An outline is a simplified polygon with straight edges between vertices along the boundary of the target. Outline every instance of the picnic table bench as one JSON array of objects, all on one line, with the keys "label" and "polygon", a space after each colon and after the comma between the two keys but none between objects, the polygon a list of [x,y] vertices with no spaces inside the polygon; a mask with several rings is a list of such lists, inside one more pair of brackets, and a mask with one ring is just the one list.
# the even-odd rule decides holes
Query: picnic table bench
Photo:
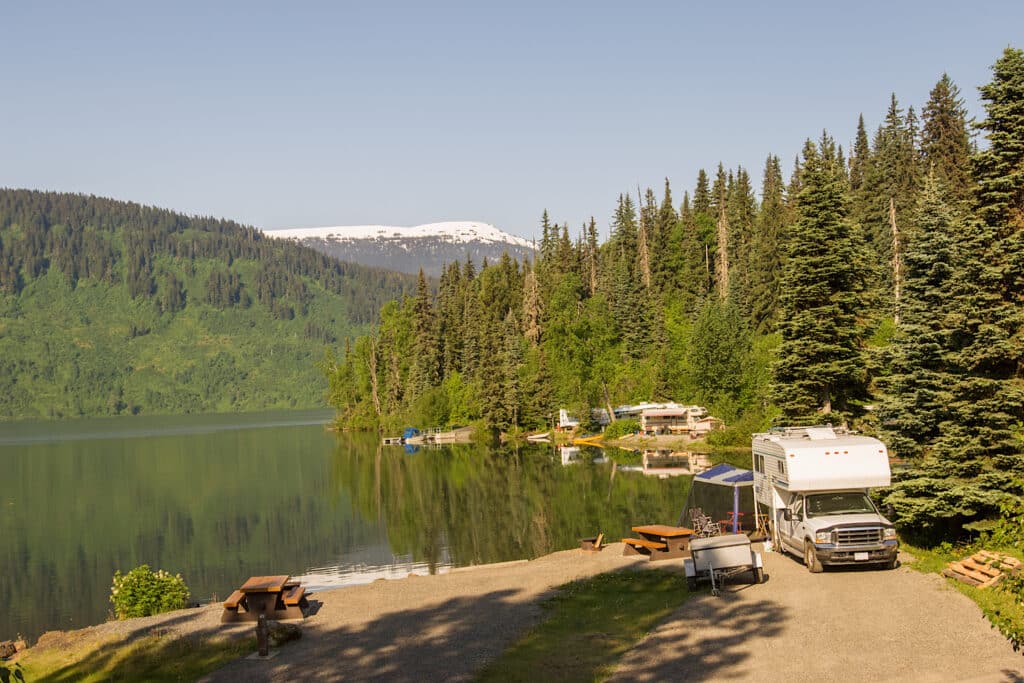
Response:
[{"label": "picnic table bench", "polygon": [[304,619],[303,609],[308,607],[304,587],[287,575],[250,577],[239,589],[235,590],[223,604],[222,623],[245,621],[257,621],[261,613],[269,619],[278,620]]},{"label": "picnic table bench", "polygon": [[642,537],[621,539],[624,544],[623,555],[641,554],[649,556],[651,560],[670,559],[684,557],[690,540],[694,534],[694,530],[689,528],[655,524],[631,527],[633,531]]}]

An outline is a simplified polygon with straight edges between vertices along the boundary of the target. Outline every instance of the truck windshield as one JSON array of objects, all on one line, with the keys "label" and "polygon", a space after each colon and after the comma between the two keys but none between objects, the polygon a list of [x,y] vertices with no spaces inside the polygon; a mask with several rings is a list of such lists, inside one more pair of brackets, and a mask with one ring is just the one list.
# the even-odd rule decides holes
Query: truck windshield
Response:
[{"label": "truck windshield", "polygon": [[806,499],[806,513],[808,517],[818,517],[832,515],[864,513],[876,513],[874,506],[865,494],[858,492],[839,492],[835,493],[808,495]]}]

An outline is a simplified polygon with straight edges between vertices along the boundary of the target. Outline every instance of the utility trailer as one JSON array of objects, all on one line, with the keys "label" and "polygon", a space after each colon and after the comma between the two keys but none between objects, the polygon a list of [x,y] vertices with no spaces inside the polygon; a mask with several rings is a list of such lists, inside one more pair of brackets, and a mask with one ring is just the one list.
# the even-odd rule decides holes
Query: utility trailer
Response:
[{"label": "utility trailer", "polygon": [[689,549],[692,556],[683,560],[688,589],[695,590],[698,581],[707,580],[711,582],[713,596],[717,595],[719,587],[724,580],[745,572],[750,572],[755,583],[761,584],[765,581],[762,556],[759,552],[752,550],[750,539],[744,534],[738,533],[690,540]]}]

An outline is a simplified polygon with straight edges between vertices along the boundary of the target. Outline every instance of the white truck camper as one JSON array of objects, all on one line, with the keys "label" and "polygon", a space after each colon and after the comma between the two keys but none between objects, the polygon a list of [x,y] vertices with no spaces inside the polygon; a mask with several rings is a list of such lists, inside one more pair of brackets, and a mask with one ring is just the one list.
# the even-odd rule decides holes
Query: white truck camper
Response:
[{"label": "white truck camper", "polygon": [[888,450],[881,441],[827,425],[811,427],[785,427],[753,435],[752,444],[755,498],[758,509],[768,519],[773,543],[778,550],[801,556],[810,572],[821,572],[824,565],[872,564],[893,569],[897,563],[898,542],[893,524],[880,514],[868,495],[870,488],[890,485]]}]

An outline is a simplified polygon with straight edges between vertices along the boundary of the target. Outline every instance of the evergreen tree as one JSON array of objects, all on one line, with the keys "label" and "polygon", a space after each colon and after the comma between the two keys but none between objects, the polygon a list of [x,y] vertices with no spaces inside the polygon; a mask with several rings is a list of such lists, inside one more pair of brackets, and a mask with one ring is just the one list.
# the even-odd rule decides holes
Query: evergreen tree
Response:
[{"label": "evergreen tree", "polygon": [[786,262],[782,284],[780,329],[782,334],[780,357],[774,369],[773,396],[786,417],[794,421],[817,421],[836,411],[840,419],[848,417],[855,408],[854,401],[864,395],[865,385],[859,348],[860,332],[857,323],[857,299],[853,292],[859,275],[854,269],[851,229],[844,200],[844,189],[833,144],[830,138],[824,136],[819,146],[808,139],[804,149],[804,162],[800,176],[801,190],[798,201],[799,218],[788,236]]},{"label": "evergreen tree", "polygon": [[860,191],[864,184],[870,159],[870,147],[865,127],[863,114],[859,115],[855,141],[850,159],[850,188],[856,194]]},{"label": "evergreen tree", "polygon": [[678,215],[674,207],[669,180],[665,178],[664,192],[661,204],[658,211],[651,241],[653,260],[652,264],[654,284],[659,292],[664,293],[671,288],[673,270],[676,266],[676,253],[680,246],[674,239]]},{"label": "evergreen tree", "polygon": [[920,181],[920,170],[912,132],[907,123],[915,121],[912,115],[904,116],[893,93],[884,123],[876,134],[871,159],[864,182],[855,202],[855,218],[865,229],[873,247],[875,263],[886,266],[880,271],[881,277],[878,298],[883,301],[887,312],[894,311],[894,229],[905,231],[909,224],[910,210],[915,206],[917,189]]},{"label": "evergreen tree", "polygon": [[417,281],[417,290],[412,309],[413,339],[413,355],[409,381],[411,398],[417,398],[430,388],[438,383],[440,378],[438,368],[438,337],[432,297],[422,269],[420,269]]},{"label": "evergreen tree", "polygon": [[945,72],[932,90],[928,102],[923,110],[923,126],[921,136],[921,154],[925,170],[934,174],[941,185],[955,199],[963,201],[969,198],[971,191],[970,166],[971,144],[967,126],[967,113],[959,89]]},{"label": "evergreen tree", "polygon": [[948,318],[956,309],[953,266],[956,260],[954,248],[965,227],[947,206],[934,174],[928,177],[914,217],[915,233],[905,253],[905,274],[902,313],[894,342],[892,372],[884,383],[888,391],[879,408],[879,415],[891,449],[901,457],[916,457],[939,436],[940,425],[950,419],[951,387],[956,383],[955,368],[951,355],[953,330],[947,329]]},{"label": "evergreen tree", "polygon": [[711,207],[711,195],[707,173],[704,169],[699,169],[696,187],[693,200],[693,210],[694,214],[708,214]]},{"label": "evergreen tree", "polygon": [[762,202],[755,226],[755,232],[752,242],[749,268],[751,317],[753,328],[764,331],[774,331],[777,318],[783,269],[784,235],[786,216],[784,201],[784,187],[779,157],[769,155],[765,165],[762,186]]},{"label": "evergreen tree", "polygon": [[[679,293],[679,298],[684,310],[691,311],[695,314],[700,301],[710,292],[710,277],[706,259],[707,249],[702,237],[697,215],[690,208],[689,195],[685,193],[680,212],[680,219],[677,224],[678,237],[676,241],[679,245],[679,265],[676,276],[677,280],[676,289]],[[700,214],[703,220],[707,219],[706,214]]]}]

